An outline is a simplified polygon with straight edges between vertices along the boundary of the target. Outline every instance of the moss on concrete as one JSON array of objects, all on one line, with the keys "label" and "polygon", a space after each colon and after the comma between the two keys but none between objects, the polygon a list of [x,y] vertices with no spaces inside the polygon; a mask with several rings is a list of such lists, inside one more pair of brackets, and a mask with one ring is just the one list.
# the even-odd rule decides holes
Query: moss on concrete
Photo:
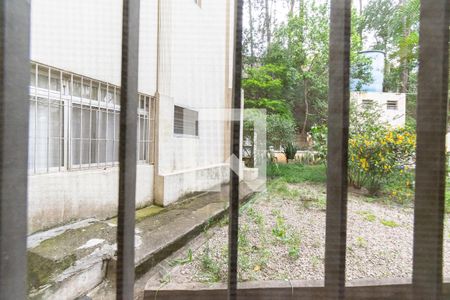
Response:
[{"label": "moss on concrete", "polygon": [[75,254],[69,255],[60,260],[54,260],[44,257],[32,252],[28,252],[27,258],[28,260],[28,291],[35,290],[52,282],[53,277],[71,266],[75,263],[76,259]]},{"label": "moss on concrete", "polygon": [[[140,209],[136,211],[135,216],[136,223],[140,222],[149,217],[156,215],[165,210],[165,208],[159,206],[153,205]],[[117,224],[117,217],[111,219],[107,221],[112,224]]]}]

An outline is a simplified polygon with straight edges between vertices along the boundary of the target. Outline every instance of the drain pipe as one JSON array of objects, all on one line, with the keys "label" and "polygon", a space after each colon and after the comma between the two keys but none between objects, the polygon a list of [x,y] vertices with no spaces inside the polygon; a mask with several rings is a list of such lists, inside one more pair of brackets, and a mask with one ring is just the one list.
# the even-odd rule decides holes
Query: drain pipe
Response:
[{"label": "drain pipe", "polygon": [[156,187],[157,181],[156,179],[159,174],[159,127],[160,87],[160,68],[161,46],[161,0],[157,0],[157,25],[156,44],[157,48],[156,59],[156,82],[154,116],[154,133],[153,154],[154,158],[153,159],[154,166],[153,177],[153,204],[156,197]]}]

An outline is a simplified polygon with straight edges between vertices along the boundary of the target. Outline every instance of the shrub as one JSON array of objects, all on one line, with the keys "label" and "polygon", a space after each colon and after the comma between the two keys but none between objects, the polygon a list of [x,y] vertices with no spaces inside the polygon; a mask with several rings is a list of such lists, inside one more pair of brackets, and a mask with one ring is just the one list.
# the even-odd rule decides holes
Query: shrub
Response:
[{"label": "shrub", "polygon": [[328,130],[326,125],[316,125],[311,128],[311,134],[313,142],[313,150],[317,152],[318,158],[320,160],[324,161],[326,160],[327,148],[327,136]]},{"label": "shrub", "polygon": [[367,188],[370,194],[375,194],[385,185],[394,174],[403,173],[405,168],[414,161],[415,147],[415,135],[403,128],[397,129],[392,129],[381,127],[380,128],[352,136],[349,141],[349,160],[348,165],[349,183],[358,188],[363,186]]},{"label": "shrub", "polygon": [[292,118],[287,118],[283,116],[279,115],[267,115],[267,145],[275,147],[273,148],[278,149],[282,146],[287,145],[294,142],[296,134],[296,130],[297,128],[295,123]]},{"label": "shrub", "polygon": [[296,154],[299,148],[292,143],[288,143],[284,148],[284,153],[286,157],[286,161],[289,162],[289,160],[291,160],[295,159]]}]

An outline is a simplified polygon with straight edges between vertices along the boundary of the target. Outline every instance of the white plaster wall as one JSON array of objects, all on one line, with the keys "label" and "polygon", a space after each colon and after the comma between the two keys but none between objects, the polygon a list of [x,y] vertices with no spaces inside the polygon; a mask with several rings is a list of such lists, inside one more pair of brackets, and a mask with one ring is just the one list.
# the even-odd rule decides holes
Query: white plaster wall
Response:
[{"label": "white plaster wall", "polygon": [[[357,102],[358,104],[362,104],[363,99],[368,99],[373,100],[376,105],[380,108],[382,113],[381,116],[382,121],[389,123],[393,127],[400,127],[405,126],[406,118],[406,94],[402,93],[390,93],[368,92],[352,92],[351,95],[352,100]],[[394,100],[398,102],[398,110],[387,110],[387,101]]]},{"label": "white plaster wall", "polygon": [[[31,5],[31,59],[38,62],[120,86],[121,58],[122,8],[122,0],[32,0]],[[157,27],[157,0],[141,0],[139,71],[139,91],[153,95],[156,89],[156,49]]]},{"label": "white plaster wall", "polygon": [[[226,1],[203,1],[201,8],[192,1],[178,0],[171,0],[171,16],[164,15],[163,18],[170,18],[170,24],[164,23],[172,28],[163,30],[162,34],[169,33],[169,37],[163,35],[162,39],[171,39],[170,45],[160,50],[165,53],[170,52],[170,59],[164,67],[163,80],[170,76],[171,85],[163,91],[160,106],[160,173],[165,173],[223,163],[223,135],[224,125],[219,116],[217,122],[202,120],[211,117],[202,115],[202,109],[215,108],[225,108],[225,56],[226,46],[225,41]],[[177,136],[173,134],[173,105],[177,105],[199,111],[199,137]]]},{"label": "white plaster wall", "polygon": [[[178,0],[163,0],[162,5],[161,28],[161,44],[160,78],[158,174],[156,182],[155,200],[157,204],[166,205],[188,193],[206,190],[228,180],[228,173],[223,171],[224,161],[224,112],[220,110],[226,108],[225,96],[228,84],[226,68],[229,67],[226,62],[226,0],[202,1],[201,8],[192,1]],[[174,135],[173,128],[174,105],[199,111],[199,137]]]},{"label": "white plaster wall", "polygon": [[[113,168],[63,172],[46,174],[34,175],[29,176],[28,189],[28,229],[30,233],[43,229],[76,220],[88,218],[92,217],[102,219],[108,218],[117,215],[118,187],[118,166]],[[153,174],[154,170],[152,165],[140,164],[137,168],[136,197],[136,207],[142,207],[151,204],[153,197]]]}]

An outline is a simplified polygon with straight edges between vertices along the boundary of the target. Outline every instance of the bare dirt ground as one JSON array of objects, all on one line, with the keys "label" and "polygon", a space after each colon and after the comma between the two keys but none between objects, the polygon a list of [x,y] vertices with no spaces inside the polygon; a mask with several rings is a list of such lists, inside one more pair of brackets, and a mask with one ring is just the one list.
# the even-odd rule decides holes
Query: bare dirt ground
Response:
[{"label": "bare dirt ground", "polygon": [[[239,242],[239,281],[262,280],[288,280],[292,279],[313,280],[322,280],[324,276],[325,222],[325,189],[323,185],[306,183],[298,184],[281,184],[272,185],[268,192],[257,195],[241,210]],[[355,192],[350,192],[348,208],[347,280],[366,279],[411,278],[412,268],[413,212],[412,207],[383,202],[380,198],[370,198]],[[187,249],[176,258],[169,261],[170,269],[165,272],[164,280],[179,282],[218,282],[226,280],[227,260],[227,224],[226,220],[207,230],[191,244],[196,246]],[[450,215],[446,215],[444,236],[445,240],[444,269],[444,277],[450,277]]]}]

